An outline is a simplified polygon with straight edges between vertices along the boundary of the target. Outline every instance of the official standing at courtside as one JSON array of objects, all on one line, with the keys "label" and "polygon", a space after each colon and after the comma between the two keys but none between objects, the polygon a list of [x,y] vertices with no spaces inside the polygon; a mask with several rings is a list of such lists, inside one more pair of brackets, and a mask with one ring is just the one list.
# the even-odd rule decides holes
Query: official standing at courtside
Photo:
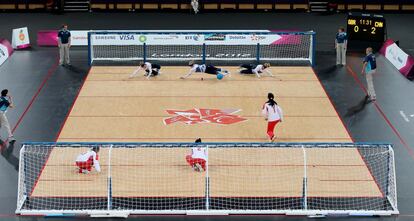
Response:
[{"label": "official standing at courtside", "polygon": [[371,101],[375,101],[376,99],[376,95],[373,82],[373,76],[376,72],[377,65],[376,64],[376,58],[371,47],[366,48],[366,55],[363,61],[363,65],[362,69],[361,74],[365,73],[366,77],[368,92],[368,97]]},{"label": "official standing at courtside", "polygon": [[68,31],[68,27],[65,23],[63,26],[62,24],[62,28],[58,33],[58,42],[60,58],[59,63],[61,65],[70,65],[69,48],[70,50],[71,44],[71,34],[69,30]]},{"label": "official standing at courtside", "polygon": [[5,89],[1,91],[0,104],[0,128],[4,127],[6,130],[8,134],[8,141],[13,142],[11,141],[15,141],[15,139],[13,135],[11,130],[10,125],[6,116],[7,109],[10,107],[11,108],[13,108],[12,98],[11,97],[8,93],[8,91],[9,90]]},{"label": "official standing at courtside", "polygon": [[337,56],[336,63],[338,65],[346,65],[346,58],[347,40],[347,34],[345,31],[343,27],[342,27],[338,29],[338,34],[337,32],[335,40],[336,56]]}]

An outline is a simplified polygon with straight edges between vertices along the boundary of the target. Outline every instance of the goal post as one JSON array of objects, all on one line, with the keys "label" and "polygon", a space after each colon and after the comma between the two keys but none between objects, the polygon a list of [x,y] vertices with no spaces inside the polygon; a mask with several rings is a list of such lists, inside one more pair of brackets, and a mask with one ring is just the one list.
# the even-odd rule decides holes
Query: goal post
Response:
[{"label": "goal post", "polygon": [[136,64],[142,61],[156,62],[163,64],[183,65],[192,60],[197,62],[221,65],[239,65],[242,63],[252,63],[267,62],[275,64],[298,65],[314,65],[315,41],[315,37],[316,33],[312,31],[306,32],[274,32],[270,31],[250,32],[246,31],[242,32],[232,31],[213,32],[201,31],[175,32],[141,32],[137,31],[123,32],[101,31],[92,31],[88,33],[89,64]]},{"label": "goal post", "polygon": [[[398,214],[394,153],[391,144],[345,143],[204,143],[200,144],[188,143],[25,143],[20,152],[20,163],[16,213],[23,215],[38,215],[51,216],[82,215],[96,217],[125,217],[131,214],[179,214],[202,215],[249,214],[277,214],[318,216],[338,215],[361,216],[389,215]],[[77,155],[97,146],[101,148],[98,154],[101,172],[92,171],[88,174],[79,173],[75,161]],[[192,148],[204,148],[207,154],[205,171],[195,171],[186,160]]]}]

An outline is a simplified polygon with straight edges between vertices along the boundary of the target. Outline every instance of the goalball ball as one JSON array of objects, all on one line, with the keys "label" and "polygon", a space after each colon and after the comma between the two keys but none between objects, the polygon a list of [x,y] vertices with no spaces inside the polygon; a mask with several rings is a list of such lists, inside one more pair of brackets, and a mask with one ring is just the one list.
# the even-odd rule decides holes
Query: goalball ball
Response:
[{"label": "goalball ball", "polygon": [[224,75],[220,73],[221,74],[217,74],[217,79],[219,80],[223,79]]}]

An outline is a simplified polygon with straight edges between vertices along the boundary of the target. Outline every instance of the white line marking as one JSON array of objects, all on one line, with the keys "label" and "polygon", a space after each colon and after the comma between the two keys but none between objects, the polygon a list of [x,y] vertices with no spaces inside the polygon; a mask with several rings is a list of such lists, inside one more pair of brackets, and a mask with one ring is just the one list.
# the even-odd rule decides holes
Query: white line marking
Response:
[{"label": "white line marking", "polygon": [[[400,111],[400,114],[406,122],[410,122],[410,121],[403,111]],[[410,116],[411,116],[411,115],[410,114]],[[414,116],[414,115],[413,114],[413,116]]]}]

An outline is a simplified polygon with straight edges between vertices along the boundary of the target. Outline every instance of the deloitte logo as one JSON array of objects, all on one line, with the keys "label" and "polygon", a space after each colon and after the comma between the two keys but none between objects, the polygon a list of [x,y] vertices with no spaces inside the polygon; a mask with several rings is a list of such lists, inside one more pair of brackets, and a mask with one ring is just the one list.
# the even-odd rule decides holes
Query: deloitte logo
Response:
[{"label": "deloitte logo", "polygon": [[139,37],[139,41],[143,43],[146,42],[147,38],[146,36],[142,35]]}]

